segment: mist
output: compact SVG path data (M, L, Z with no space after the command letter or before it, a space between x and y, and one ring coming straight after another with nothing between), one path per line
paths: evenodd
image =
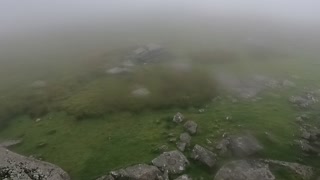
M119 179L124 178L142 180L156 180L160 177L164 179L224 179L237 180L239 176L251 179L319 179L320 129L319 116L320 84L320 50L320 0L200 0L53 0L0 0L0 179L15 177L40 177L49 180L84 180L102 178ZM299 169L306 170L302 174Z

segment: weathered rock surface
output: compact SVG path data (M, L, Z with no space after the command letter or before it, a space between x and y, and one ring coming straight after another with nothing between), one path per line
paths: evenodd
M214 166L216 163L216 154L215 154L207 149L199 145L195 145L192 151L191 157L194 159L199 161L204 164L210 167L210 168Z
M177 147L180 151L184 152L187 145L188 144L184 142L180 142L180 141L176 143Z
M306 93L306 94L299 96L291 96L289 99L290 102L301 108L306 108L312 105L313 104L314 104L318 101L315 96L311 93Z
M297 163L287 162L275 160L265 160L263 161L271 165L272 164L279 165L287 168L293 172L301 177L302 179L307 180L311 179L313 177L314 173L314 168L313 168L309 166L304 165Z
M157 167L145 164L136 164L138 165L131 166L124 169L122 169L115 171L110 172L110 173L112 177L105 176L107 177L105 178L110 178L106 180L109 180L111 178L122 180L128 180L126 179L133 180L162 180L163 175L162 173Z
M226 154L228 151L228 147L230 143L229 139L225 138L223 139L219 142L218 143L216 146L216 149L219 150L219 155L226 155Z
M311 146L307 140L302 139L300 140L295 140L295 142L301 149L303 151L307 153L313 154L317 154L320 153L320 150L317 148L312 146L312 144Z
M183 121L184 121L184 117L179 111L175 116L174 114L173 121L173 122L180 123Z
M69 180L70 178L67 173L57 166L50 163L45 162L37 160L17 154L6 149L7 148L0 147L0 179L5 179L22 180Z
M187 133L184 133L180 134L180 138L179 136L180 142L187 143L185 144L190 145L191 141L191 136Z
M260 144L256 138L251 135L245 135L241 136L231 136L229 141L230 143L229 147L234 155L239 157L243 157L252 155L262 150L263 148Z
M184 125L185 130L188 132L193 135L194 134L196 134L198 126L197 123L194 122L194 121L188 120L190 121L187 121Z
M228 163L221 168L219 170L216 175L215 174L214 180L274 180L275 178L273 174L271 172L268 165L264 163L257 161L237 160L239 161L233 161L229 163Z
M192 178L185 174L183 175L182 175L175 179L176 180L192 180Z
M166 170L171 174L180 174L184 172L186 168L189 164L189 162L185 156L180 152L176 150L175 151L165 152L156 158L152 160L152 164L156 166L162 170L162 171L166 171Z

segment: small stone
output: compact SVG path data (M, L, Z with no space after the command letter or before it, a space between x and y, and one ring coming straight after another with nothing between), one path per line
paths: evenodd
M194 121L188 120L190 121L187 121L184 125L185 130L188 131L191 135L192 133L192 135L197 133L197 129L198 127L197 123L194 122Z
M179 111L175 116L174 114L173 121L173 122L180 123L183 121L184 121L184 117Z
M180 136L180 141L186 143L188 145L190 145L191 141L191 136L187 133L182 133Z

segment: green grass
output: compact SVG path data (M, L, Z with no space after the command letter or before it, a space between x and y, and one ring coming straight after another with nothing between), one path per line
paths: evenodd
M299 159L305 164L319 167L319 157L304 157L296 146L292 146L293 141L299 133L295 118L300 112L288 102L288 96L300 93L303 86L317 88L316 82L320 79L318 68L310 63L302 63L296 60L282 60L277 63L273 62L254 61L246 58L240 62L234 61L227 63L210 64L205 57L201 63L196 65L192 73L183 74L152 67L141 70L130 76L110 77L88 70L83 73L75 73L54 81L39 97L37 93L32 94L32 89L24 88L8 93L6 98L10 97L10 103L0 103L4 113L12 113L12 116L5 117L7 126L0 131L0 139L23 138L23 143L11 149L25 155L35 155L60 166L64 169L76 180L84 180L93 179L112 170L138 163L148 163L160 153L156 149L162 145L168 145L169 149L175 149L175 144L168 142L168 134L173 133L178 137L183 130L182 126L174 124L171 119L176 112L180 111L188 118L198 123L199 127L198 133L192 139L192 144L198 144L214 149L214 144L220 140L225 132L231 134L238 134L250 132L256 136L265 148L257 157L289 161L295 161ZM216 84L208 76L208 72L221 69L230 71L240 76L248 76L248 74L259 74L286 78L296 75L302 78L294 80L299 88L276 90L270 90L259 95L262 99L255 102L247 101L231 102L226 92L217 92ZM221 165L230 158L220 159L215 169L209 169L193 162L191 167L186 171L195 179L201 177L209 180ZM137 83L146 86L152 93L148 99L136 99L128 96ZM283 179L294 178L282 169L275 169L276 174ZM311 109L308 113L315 117L320 114L315 109ZM222 98L216 101L211 101L211 96L219 94ZM42 113L38 107L46 106L46 112ZM205 113L199 113L197 109L206 107ZM38 117L42 117L40 122L34 122ZM226 116L232 116L232 120L227 120ZM208 144L207 139L214 143ZM16 95L25 92L20 96Z

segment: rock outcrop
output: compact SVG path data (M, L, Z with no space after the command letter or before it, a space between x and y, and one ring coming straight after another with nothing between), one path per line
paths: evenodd
M0 147L0 179L27 180L71 180L68 174L56 165L31 158L20 155L10 151L6 148Z
M290 170L294 173L299 176L304 180L308 180L312 179L312 178L314 174L314 168L309 166L304 165L297 163L288 162L275 160L265 160L263 161L271 165L278 165L286 168Z
M214 180L274 180L275 178L271 171L270 170L268 164L259 161L239 160L237 161L233 161L227 164L220 168L216 175L215 174Z
M197 160L211 168L216 164L216 154L215 154L207 149L199 145L195 145L192 151L191 157L196 160Z
M112 180L112 178L117 180L117 179L121 180L125 179L140 180L162 180L162 176L163 176L162 172L156 167L151 165L143 164L136 164L138 165L131 166L124 169L122 169L115 171L110 172L110 175L106 176L105 177L103 180Z
M165 152L156 158L152 160L152 164L155 166L157 166L160 170L169 172L169 174L180 174L184 172L189 164L189 162L185 156L180 152L176 150L175 151Z
M255 137L251 135L245 135L241 136L231 136L229 142L230 142L229 146L232 152L235 156L242 157L249 156L254 154L262 150L263 148Z

